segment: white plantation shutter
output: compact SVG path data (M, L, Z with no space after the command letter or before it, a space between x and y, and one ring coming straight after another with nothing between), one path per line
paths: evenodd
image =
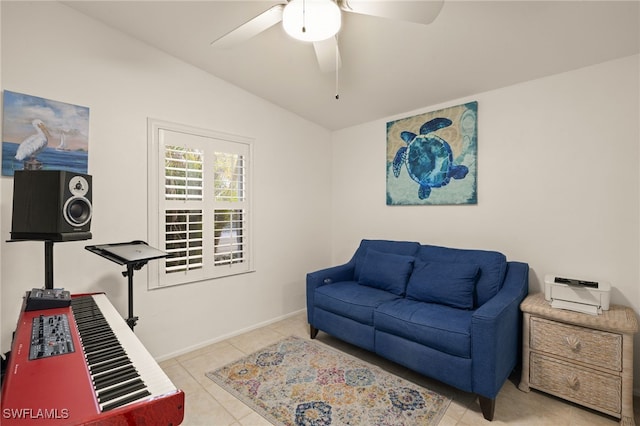
M190 149L180 146L173 146L167 145L164 147L165 157L165 195L166 199L177 200L187 200L189 199L202 200L203 194L202 186L203 184L203 154L200 150Z
M245 197L245 179L246 173L245 160L244 155L220 152L215 152L214 175L214 189L216 201L244 201Z
M165 214L165 245L164 249L169 255L165 260L165 273L182 272L202 268L203 264L203 255L202 251L203 241L203 231L202 210L167 210Z
M246 228L245 212L243 208L246 201L245 191L246 161L245 156L237 153L221 152L216 152L214 163L214 203L216 207L214 211L214 223L215 237L214 248L215 252L214 264L221 265L245 262L244 243Z
M240 263L245 261L244 238L246 231L246 227L244 218L245 214L243 210L239 209L234 210L216 209L214 212L215 217L214 222L214 227L216 236L214 245L215 251L214 261L216 265Z
M153 288L204 280L252 271L250 204L250 166L251 140L244 138L152 120L149 120L149 154L150 176L149 181L150 243L168 253L168 257L158 262L150 274L149 287Z

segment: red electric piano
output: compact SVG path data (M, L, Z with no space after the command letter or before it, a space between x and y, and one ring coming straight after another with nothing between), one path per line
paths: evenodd
M104 294L94 294L67 296L66 301L58 294L50 299L54 302L42 310L37 298L30 298L27 292L14 337L11 354L2 386L0 422L3 426L24 425L180 425L184 416L184 392L176 388L135 335ZM49 292L59 292L59 290L41 290Z

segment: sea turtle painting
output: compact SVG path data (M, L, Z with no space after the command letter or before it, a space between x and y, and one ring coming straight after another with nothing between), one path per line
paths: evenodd
M399 177L402 166L406 165L409 176L419 184L418 197L421 201L429 198L432 188L439 188L448 184L451 179L463 179L469 171L468 166L454 164L452 149L448 142L433 133L437 130L448 127L453 123L450 119L439 117L426 122L420 127L419 135L408 131L401 132L400 137L407 145L399 148L395 155L393 162L393 171L395 178Z
M386 153L386 205L464 205L477 204L477 178L478 104L476 100L466 103L402 118L387 122L386 127L387 148Z

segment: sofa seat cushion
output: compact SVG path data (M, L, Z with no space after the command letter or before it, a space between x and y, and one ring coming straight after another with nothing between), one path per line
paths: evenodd
M325 285L318 287L315 291L315 307L349 318L364 324L373 326L373 312L380 304L400 298L392 293L375 288L361 285L354 281L344 281Z
M393 334L455 356L467 358L471 358L471 322L473 311L457 309L444 305L423 302L407 299L399 299L380 304L376 310L374 316L374 326L378 330Z

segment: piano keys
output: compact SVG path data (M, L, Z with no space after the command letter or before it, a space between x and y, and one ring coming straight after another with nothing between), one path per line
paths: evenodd
M104 294L73 296L70 307L21 312L12 347L12 351L2 389L1 419L3 425L45 424L50 425L180 425L184 416L184 393L175 387L141 343ZM42 331L34 332L34 324L43 322L43 317L47 318L44 339ZM32 351L34 340L45 346Z

